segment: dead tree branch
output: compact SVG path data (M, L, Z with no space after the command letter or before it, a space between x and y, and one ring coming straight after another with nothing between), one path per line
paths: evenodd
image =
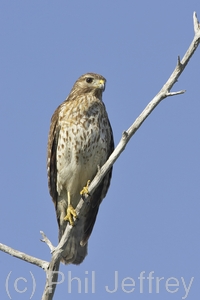
M35 265L39 267L40 267L46 271L48 269L49 263L49 262L42 260L26 254L17 250L14 249L10 247L0 243L0 250L8 254L25 261Z

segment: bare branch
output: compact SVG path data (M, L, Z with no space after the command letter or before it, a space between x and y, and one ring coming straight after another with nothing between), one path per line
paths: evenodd
M56 287L58 276L60 262L60 258L58 256L56 261L53 257L52 255L52 260L49 267L48 271L46 273L46 282L44 290L42 297L42 300L52 300L53 298Z
M153 98L143 111L135 121L130 127L129 129L125 131L126 134L123 133L122 137L119 143L107 161L102 167L91 183L89 187L89 193L92 194L95 189L99 184L105 175L114 163L125 148L128 142L135 132L137 131L144 121L160 102L167 97L184 93L186 91L173 92L169 92L173 86L177 81L187 64L197 48L200 42L200 27L197 18L194 24L198 23L198 28L196 28L194 38L191 44L185 54L181 61L179 56L177 65L169 78L157 95ZM196 17L196 13L194 13L195 17Z
M14 249L10 247L0 243L0 250L8 254L25 261L40 267L46 271L48 269L49 263L49 262L39 259L35 257L31 256L19 251Z

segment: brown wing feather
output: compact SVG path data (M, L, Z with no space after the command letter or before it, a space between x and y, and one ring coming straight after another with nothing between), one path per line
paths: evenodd
M47 163L48 175L48 183L49 191L55 206L56 209L57 205L57 199L58 195L57 190L57 168L56 163L57 149L58 139L60 128L60 126L58 126L58 116L60 108L60 106L59 106L52 116L50 129L49 133L48 144L48 159Z

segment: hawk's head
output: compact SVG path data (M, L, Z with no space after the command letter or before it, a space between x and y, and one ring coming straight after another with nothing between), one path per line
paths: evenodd
M72 93L74 91L78 91L82 93L91 93L96 96L101 96L103 91L105 90L106 80L104 77L98 74L92 73L89 73L82 75L75 83L72 89Z

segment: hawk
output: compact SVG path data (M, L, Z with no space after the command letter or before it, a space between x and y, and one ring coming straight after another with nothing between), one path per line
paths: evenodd
M51 122L48 140L48 155L47 162L49 191L55 206L59 230L59 241L64 233L68 221L73 227L76 216L75 209L83 193L87 193L89 182L93 180L98 170L106 161L114 149L113 134L104 103L102 101L102 94L105 89L106 80L103 76L93 73L87 73L79 78L75 83L69 95L66 99L55 111L52 117ZM67 245L62 255L62 262L66 264L80 264L84 259L87 254L87 250L88 240L92 232L99 208L102 201L106 194L109 187L112 173L112 168L106 175L91 197L90 203L72 231Z

